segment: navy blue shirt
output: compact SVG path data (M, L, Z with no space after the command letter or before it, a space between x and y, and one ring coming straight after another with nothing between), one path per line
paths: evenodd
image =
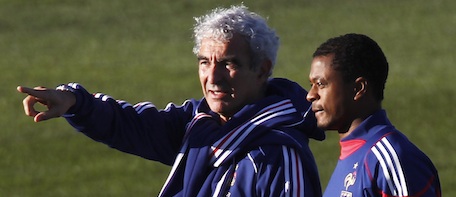
M323 196L328 197L348 197L401 196L441 196L441 189L437 170L429 158L392 125L388 119L384 110L380 110L366 119L351 133L340 141L341 147L341 154L339 160L325 191Z

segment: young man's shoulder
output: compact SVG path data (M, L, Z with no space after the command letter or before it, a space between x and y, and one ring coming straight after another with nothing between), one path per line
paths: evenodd
M376 158L378 160L393 160L397 159L403 163L406 162L413 162L414 163L422 161L427 163L430 162L429 158L425 154L422 150L421 150L401 132L397 130L392 130L384 135L380 138L373 144L370 145L372 146L367 154L372 158Z

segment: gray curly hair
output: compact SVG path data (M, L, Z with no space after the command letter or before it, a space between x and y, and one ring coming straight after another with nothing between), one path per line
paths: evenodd
M271 61L272 65L271 71L269 74L271 75L275 64L279 45L279 38L275 33L275 31L268 26L265 19L256 13L249 11L247 7L243 5L239 5L237 6L232 6L229 8L215 8L208 14L199 17L195 17L196 24L194 26L194 43L193 52L196 56L198 54L201 46L201 41L205 38L213 38L225 42L232 38L234 34L239 34L245 37L251 48L252 54L252 67L256 68L257 66L262 60L267 59Z

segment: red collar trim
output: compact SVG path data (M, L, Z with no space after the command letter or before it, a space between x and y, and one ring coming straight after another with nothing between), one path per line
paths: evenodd
M356 140L340 141L341 151L341 153L339 159L343 160L349 156L363 146L366 142L365 140L355 139Z

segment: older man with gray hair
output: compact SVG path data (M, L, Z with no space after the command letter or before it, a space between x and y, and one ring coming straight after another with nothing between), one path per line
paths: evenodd
M18 87L18 91L29 95L24 100L24 109L26 114L33 117L36 122L63 116L79 131L97 141L102 142L116 149L173 166L169 176L159 196L321 196L321 189L316 164L308 145L309 138L322 140L325 134L316 127L316 122L313 112L309 110L310 103L305 100L307 92L294 82L285 79L271 78L279 44L279 39L263 18L241 5L228 8L217 8L208 14L197 18L194 28L195 45L193 50L198 60L198 71L204 97L198 100L190 99L177 106L171 103L164 109L157 109L151 102L144 102L132 105L124 101L120 101L103 94L92 95L77 83L62 85L55 89ZM49 107L47 111L36 111L33 105L38 102L43 103Z

